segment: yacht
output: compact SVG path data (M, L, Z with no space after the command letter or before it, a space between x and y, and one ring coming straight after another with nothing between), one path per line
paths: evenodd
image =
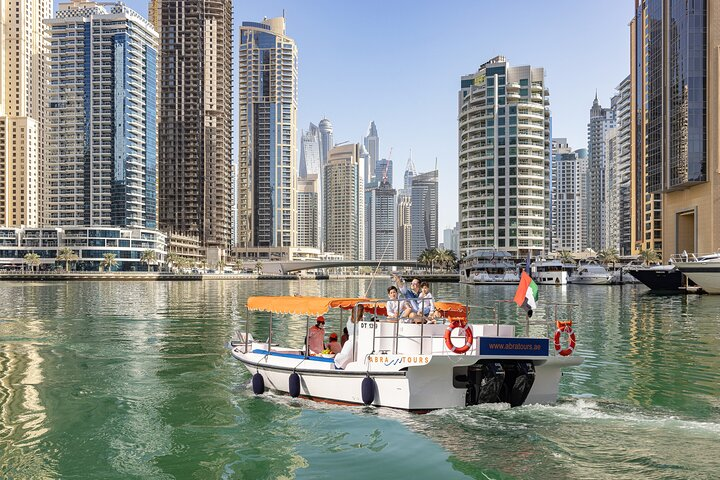
M568 273L560 260L537 260L532 265L532 278L537 284L554 285L563 285L567 284L568 278Z
M573 284L596 285L611 285L612 276L603 265L595 263L591 263L579 265L573 276L569 277L568 282Z
M466 257L460 266L460 282L471 284L517 284L520 279L518 268L514 262L512 256L509 252L492 249L490 250L479 250Z
M696 284L706 292L710 294L720 294L720 251L712 254L701 256L685 253L673 256L672 260L674 264L688 279Z

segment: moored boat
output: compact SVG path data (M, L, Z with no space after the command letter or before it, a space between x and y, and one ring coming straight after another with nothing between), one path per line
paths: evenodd
M405 323L385 317L385 303L360 298L285 297L250 297L247 304L249 311L270 313L270 337L266 342L253 339L246 320L246 331L231 342L231 353L253 373L253 389L258 395L269 389L292 395L351 404L364 404L416 411L489 403L505 402L515 406L532 403L552 403L556 401L562 368L579 365L584 359L572 355L575 345L575 335L569 322L560 322L552 342L546 337L529 337L515 336L515 326L496 323L472 324L467 322L467 307L459 303L435 301L435 306L441 317L437 324ZM331 310L347 316L349 338L335 358L325 355L310 355L307 347L282 347L272 342L272 316L280 313L313 316L325 315ZM568 346L562 347L565 336Z
M654 265L652 266L636 266L628 267L627 272L654 292L661 293L681 293L685 292L685 281L682 272L674 265Z
M580 264L576 271L568 278L568 283L588 285L611 285L612 275L601 265L596 263Z
M466 257L460 266L460 282L472 284L517 284L520 279L518 268L512 260L512 256L509 252L493 249L479 250Z
M686 254L673 256L673 260L676 267L690 280L696 284L704 291L710 294L720 294L720 252L714 252L716 253L700 256Z
M563 285L567 284L568 274L564 267L563 263L559 260L538 260L532 263L532 275L533 279L537 284L556 285Z

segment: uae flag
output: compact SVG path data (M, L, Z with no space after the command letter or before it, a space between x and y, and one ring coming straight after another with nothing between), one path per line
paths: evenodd
M536 301L538 297L538 289L536 284L528 274L523 270L519 284L513 301L520 307L526 310L528 318L532 316L533 312L537 305Z

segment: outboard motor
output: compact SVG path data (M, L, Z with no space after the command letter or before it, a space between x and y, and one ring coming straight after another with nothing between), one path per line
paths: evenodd
M490 361L482 361L468 367L467 374L467 380L466 405L475 405L483 403L496 403L501 401L500 396L505 379L505 373L501 364Z
M505 368L505 381L504 390L501 396L502 400L508 403L513 407L522 405L526 399L533 385L535 378L535 371L534 364L530 361L516 361L518 362L507 363L503 365Z

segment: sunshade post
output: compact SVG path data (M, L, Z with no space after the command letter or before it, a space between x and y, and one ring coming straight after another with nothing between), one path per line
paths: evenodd
M272 311L270 314L269 337L268 338L268 352L271 351L272 338L272 334L273 330L272 331L273 321Z
M306 316L305 343L305 348L304 355L306 359L308 358L309 354L309 324L310 316L308 315Z
M246 319L245 340L245 353L248 353L248 349L249 329L249 310L246 306Z

